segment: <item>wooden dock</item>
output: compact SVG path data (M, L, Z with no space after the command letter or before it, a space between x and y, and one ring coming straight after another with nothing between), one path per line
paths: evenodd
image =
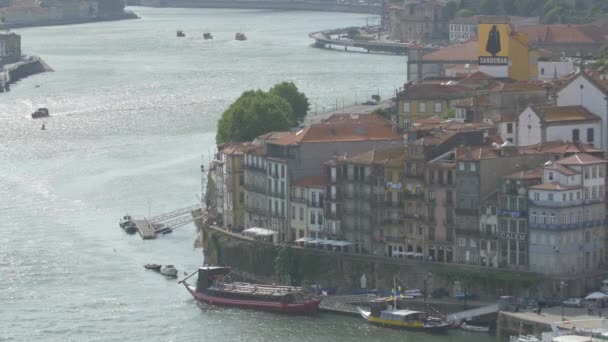
M147 220L134 220L133 222L135 223L138 231L143 240L150 239L154 239L156 238L156 234L155 229Z
M357 306L361 306L368 307L370 301L378 298L374 295L353 295L337 296L323 296L321 302L319 306L320 311L335 313L340 314L355 316L359 316L360 315L357 310Z

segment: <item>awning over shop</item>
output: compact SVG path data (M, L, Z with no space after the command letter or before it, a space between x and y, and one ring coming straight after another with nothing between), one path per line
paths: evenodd
M242 233L245 235L258 236L271 236L276 234L277 232L275 231L263 228L253 227L255 228L251 228L244 230Z

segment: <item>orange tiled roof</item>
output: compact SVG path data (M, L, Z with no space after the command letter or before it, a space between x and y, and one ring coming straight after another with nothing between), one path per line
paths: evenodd
M492 89L492 91L497 92L524 91L542 91L547 89L547 85L543 82L535 81L521 81L517 82L500 82L495 85Z
M522 154L528 154L545 153L558 154L577 153L581 152L592 153L599 153L603 151L591 145L585 144L578 142L577 143L568 141L551 141L532 145L519 147Z
M563 165L554 163L555 162L549 161L543 166L543 168L550 169L554 170L563 174L567 176L570 176L578 174L579 172Z
M499 155L495 149L489 146L480 146L466 147L463 146L456 148L455 152L457 160L469 160L467 156L467 149L470 149L471 157L470 159L473 160L491 159L499 157Z
M571 190L581 188L581 186L580 185L576 185L568 186L562 185L556 182L552 182L554 183L545 183L537 185L530 187L531 189L544 190L556 190L560 191L567 190Z
M505 177L507 179L518 179L523 180L528 179L526 180L535 179L541 179L542 177L542 173L540 168L536 168L536 169L524 171L519 171Z
M495 122L513 122L515 121L515 117L514 114L499 114L492 120Z
M321 175L315 175L317 176L312 176L299 179L292 182L292 186L301 187L322 187L326 184L326 180L325 176Z
M542 114L542 118L545 122L550 123L559 123L575 121L600 121L601 119L597 116L591 113L585 108L581 106L546 106L541 109Z
M369 165L374 164L379 165L398 166L402 164L406 154L404 146L399 148L383 149L375 149L359 154L350 157L344 156L339 158L340 161L357 164L367 164Z
M428 61L469 61L474 63L478 62L478 41L470 41L465 43L461 44L452 45L438 50L430 53L423 56L423 60Z
M248 146L251 146L251 143L241 142L228 142L222 144L218 146L218 150L223 154L228 155L242 155L245 151Z
M398 133L394 132L390 124L375 124L371 123L359 124L347 124L321 123L307 126L297 132L291 132L268 143L283 145L295 145L303 143L342 141L388 140L398 140L403 138Z
M598 164L605 163L608 161L593 156L589 154L583 153L578 153L560 160L559 160L554 163L561 165L581 165Z
M517 31L528 36L528 40L530 44L539 43L600 43L606 41L605 34L599 26L587 24L580 25L562 24L556 25L531 25L518 27Z

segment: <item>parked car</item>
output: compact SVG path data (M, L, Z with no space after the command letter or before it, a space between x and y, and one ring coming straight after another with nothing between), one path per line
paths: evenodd
M379 102L373 99L368 99L370 100L363 101L362 104L365 105L377 105L378 103Z
M464 300L465 298L468 300L472 300L477 298L477 296L475 293L471 293L467 292L466 294L464 293L460 293L455 295L454 297L459 300Z
M561 305L561 301L562 302L559 298L551 297L539 297L537 301L539 305L543 306L544 307L552 307Z
M562 302L563 305L569 307L579 307L579 308L584 306L583 304L583 300L580 298L570 298Z
M446 289L442 288L438 288L434 290L433 290L431 294L432 297L435 298L441 298L449 296L449 292Z

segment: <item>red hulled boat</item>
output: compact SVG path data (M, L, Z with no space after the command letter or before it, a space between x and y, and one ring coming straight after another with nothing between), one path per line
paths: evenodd
M226 283L225 278L230 272L230 267L220 267L207 266L199 268L197 286L195 287L185 282L186 278L182 283L194 298L207 304L228 306L285 313L304 314L317 312L320 300L303 292L302 288L298 287L256 284L236 282Z

